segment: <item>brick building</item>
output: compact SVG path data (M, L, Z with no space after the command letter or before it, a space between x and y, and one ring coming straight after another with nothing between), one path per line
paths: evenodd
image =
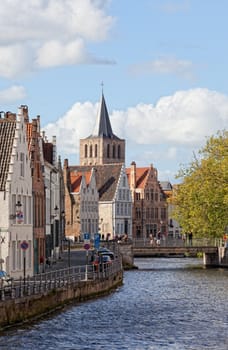
M157 237L160 231L162 235L167 235L168 219L166 196L159 183L157 176L157 169L152 166L137 168L136 163L132 161L131 167L126 169L127 174L133 201L133 207L132 220L133 228L133 238L148 238L151 234L156 237Z

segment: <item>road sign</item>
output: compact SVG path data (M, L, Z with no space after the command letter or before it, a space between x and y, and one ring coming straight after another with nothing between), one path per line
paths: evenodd
M98 233L94 234L94 247L95 249L99 249L100 245L100 235L101 234Z
M84 233L84 241L90 240L90 233Z
M23 241L20 246L22 250L27 250L29 246L29 244L25 241Z
M85 250L89 250L90 248L90 244L86 243L85 245L84 243L84 248Z

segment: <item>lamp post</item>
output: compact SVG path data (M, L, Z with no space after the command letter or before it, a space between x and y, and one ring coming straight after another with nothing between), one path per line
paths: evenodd
M57 213L59 209L57 205L56 205L54 209L54 214L52 215L53 221L53 243L52 241L53 249L53 257L55 260L56 256L56 221L55 219L57 215Z

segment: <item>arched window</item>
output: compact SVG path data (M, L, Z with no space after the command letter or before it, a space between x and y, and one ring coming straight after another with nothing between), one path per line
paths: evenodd
M93 148L92 150L92 145L90 145L90 157L92 157L92 152Z
M117 157L116 156L116 152L114 151L116 151L115 146L114 144L113 147L113 158Z
M95 144L95 157L97 157L97 144Z
M108 143L107 148L107 158L111 157L110 156L110 145Z
M118 146L118 159L122 158L121 157L121 148L119 144Z
M86 143L85 147L84 152L85 150L85 155L84 155L86 159L88 156L88 147Z

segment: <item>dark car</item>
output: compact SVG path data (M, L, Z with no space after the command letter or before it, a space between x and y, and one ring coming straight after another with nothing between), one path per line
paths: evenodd
M110 260L114 260L115 256L113 252L109 251L105 252L99 253L99 255L104 256L108 256L112 259Z
M102 255L104 254L101 255L102 259L102 263L107 265L108 264L112 264L112 260L110 256L111 255Z

